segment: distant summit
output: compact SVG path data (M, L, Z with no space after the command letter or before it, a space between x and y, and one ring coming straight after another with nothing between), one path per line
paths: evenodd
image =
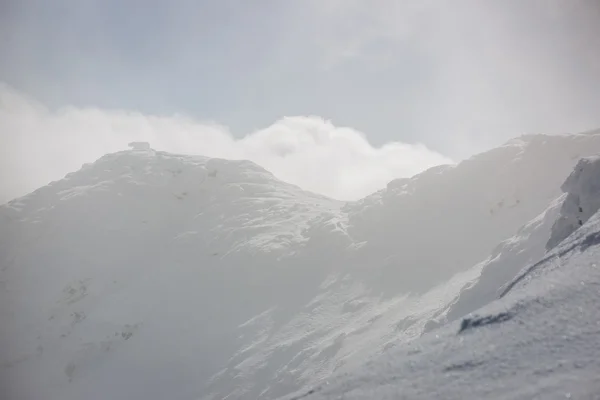
M436 167L408 179L392 181L388 187L353 203L333 200L281 181L256 163L154 151L148 143L132 142L129 150L108 154L61 179L0 207L0 340L0 375L6 399L41 398L52 400L159 398L207 399L275 399L329 380L403 346L437 346L421 335L436 328L454 350L451 360L431 357L432 365L418 355L422 350L404 353L398 359L412 359L432 376L446 376L459 383L493 364L489 343L503 346L500 336L480 347L476 357L456 339L456 323L469 318L461 338L528 318L514 310L487 310L483 316L464 316L496 300L501 291L521 276L514 289L523 287L531 274L521 274L547 257L546 246L552 234L556 249L595 223L597 204L597 162L585 158L600 154L600 131L596 134L528 137L515 144L486 151L456 165ZM385 382L386 388L412 387L401 374L383 368L396 378ZM539 322L553 333L556 325L545 320ZM368 393L355 398L371 398Z
M131 149L136 150L151 150L150 144L146 142L130 142L128 145Z

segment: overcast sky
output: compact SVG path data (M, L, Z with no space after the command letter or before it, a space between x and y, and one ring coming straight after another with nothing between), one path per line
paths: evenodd
M355 199L383 186L391 178L410 175L437 163L460 159L524 133L557 133L576 132L600 127L600 2L596 0L255 0L180 0L4 0L0 4L0 146L3 155L0 165L0 202L21 195L108 152L123 147L130 138L150 140L155 147L222 157L253 159L287 181L339 198ZM324 172L316 174L303 167L308 162L320 162Z

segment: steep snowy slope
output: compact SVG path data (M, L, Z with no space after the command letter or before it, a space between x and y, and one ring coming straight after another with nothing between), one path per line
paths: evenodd
M600 152L600 133L559 137L535 136L521 138L456 166L438 167L410 179L392 182L387 189L356 203L343 204L278 181L271 174L252 163L167 154L136 143L133 150L110 154L57 182L0 208L0 319L0 343L0 374L11 392L8 398L89 399L173 398L190 399L276 398L330 376L333 372L352 369L372 357L421 334L427 321L441 316L468 283L476 280L481 268L470 268L488 256L492 248L545 210L560 194L560 186L580 157Z
M309 390L305 390L287 398L312 400L325 399L429 399L433 398L456 399L536 399L596 399L600 397L600 264L600 213L596 212L589 220L566 228L563 222L556 223L550 232L553 239L558 235L567 237L542 260L526 268L505 288L502 299L494 301L473 314L386 354L350 374L334 377ZM600 160L584 160L563 187L569 191L567 198L579 197L582 203L597 203L599 194ZM566 206L561 209L559 221L578 219L583 212L578 208Z
M317 215L335 216L341 204L276 180L271 174L251 163L171 155L137 145L134 150L108 155L78 172L1 208L0 254L2 258L1 327L3 374L8 368L15 377L10 386L25 398L91 398L91 393L105 399L107 386L114 387L121 397L168 394L173 385L181 386L182 394L198 395L197 386L221 366L235 339L234 327L241 321L291 297L294 286L300 290L311 268L299 269L277 261L294 253L295 246L308 240L303 234L309 220ZM185 384L193 385L188 394Z
M560 136L531 135L512 140L502 147L480 154L453 167L437 167L415 177L390 183L387 189L370 196L356 204L349 204L345 208L349 215L349 234L358 242L364 243L359 256L361 267L386 254L385 262L376 269L376 275L371 267L366 273L380 282L386 292L397 293L398 289L416 291L429 289L433 283L443 282L455 273L486 258L499 242L513 235L522 225L531 220L547 208L549 203L561 194L560 187L580 157L597 154L600 131L587 134Z
M600 172L599 174L600 161L598 156L582 159L576 166L573 172L562 186L562 190L568 194L562 206L560 217L553 226L551 237L547 245L548 249L552 248L559 243L589 219L600 207Z
M561 188L565 193L552 203L549 208L534 219L520 228L516 235L502 242L487 259L477 265L473 269L482 271L473 282L463 288L458 296L436 320L429 324L428 330L443 323L455 320L493 301L504 293L506 286L518 273L523 266L531 264L541 259L547 250L551 250L558 244L587 221L600 207L600 163L597 157L588 157L580 160Z

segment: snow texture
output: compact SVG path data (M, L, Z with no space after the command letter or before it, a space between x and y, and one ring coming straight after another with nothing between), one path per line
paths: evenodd
M313 400L336 399L472 399L492 398L497 399L596 399L600 397L600 277L600 213L597 213L535 268L528 270L527 279L518 279L506 296L478 310L476 314L445 326L417 340L391 351L350 374L333 378L312 389L294 395L287 398Z
M548 243L548 249L552 248L567 237L580 226L584 224L600 207L600 163L598 157L589 157L580 160L575 169L562 186L562 190L568 194L562 206L561 212L561 216L552 228L552 235Z
M485 305L499 297L502 287L509 282L520 272L521 268L542 258L546 251L546 245L550 237L552 225L557 220L560 208L566 196L562 195L557 200L553 201L548 209L519 229L515 235L501 242L487 259L473 267L474 272L479 271L479 275L462 289L458 296L440 316L429 322L426 328L427 331L448 322L453 321Z
M0 386L6 390L5 399L273 399L305 391L349 371L368 371L363 377L316 391L320 397L346 394L360 398L384 398L395 390L433 399L438 389L426 385L455 373L449 393L458 393L462 371L504 372L481 346L502 345L504 337L519 333L520 322L550 314L572 280L564 280L559 292L519 289L558 260L579 259L595 249L580 247L545 261L532 270L522 269L543 258L549 239L569 235L568 242L596 226L593 217L586 223L598 199L593 160L582 161L579 179L571 175L561 192L560 187L582 157L600 154L600 133L561 136L527 135L456 165L436 167L414 177L390 182L387 188L357 202L341 203L280 181L255 163L157 152L144 143L131 143L131 150L109 154L62 179L0 207ZM476 354L461 346L465 338L512 327L494 339L474 341ZM581 292L582 319L597 309L589 292ZM558 321L567 320L579 297L556 309ZM528 331L540 343L522 352L543 350L548 332ZM465 316L498 297L502 288L508 294L486 312ZM510 306L512 299L533 294L544 301ZM544 319L537 322L561 335L569 328ZM388 383L369 376L368 360L372 360ZM571 223L574 209L568 202L581 206L582 227ZM413 390L397 383L404 375L415 378ZM586 380L590 357L580 373L568 377ZM444 353L448 358L429 362L426 358ZM577 264L583 279L594 274ZM589 337L593 332L582 326L576 333ZM528 386L514 386L527 395ZM388 356L389 369L379 362ZM421 336L436 325L447 325ZM538 357L548 362L551 353Z
M516 235L502 242L484 262L475 266L473 270L481 270L480 275L464 288L444 313L435 320L430 321L425 330L429 331L436 327L465 315L489 303L504 293L512 280L524 265L529 265L541 259L547 250L551 250L586 222L600 207L600 157L583 157L561 187L565 193L552 203L548 209L519 229Z

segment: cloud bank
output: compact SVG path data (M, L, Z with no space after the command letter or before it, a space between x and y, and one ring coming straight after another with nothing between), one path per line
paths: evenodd
M279 178L308 190L343 200L356 200L384 187L391 179L411 176L433 166L453 161L421 144L389 143L379 147L372 146L361 132L345 127L338 127L320 117L308 116L284 117L266 128L251 133L241 138L234 138L226 127L212 122L200 122L184 116L156 116L130 111L67 107L55 111L6 85L0 85L0 146L2 153L0 160L0 204L25 194L80 168L82 164L92 162L107 153L125 149L130 141L147 141L154 149L187 154L197 154L213 157L251 160L270 171Z

